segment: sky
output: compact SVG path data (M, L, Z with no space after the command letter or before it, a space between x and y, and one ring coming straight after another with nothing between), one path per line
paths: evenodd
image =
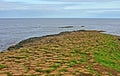
M120 18L120 0L0 0L0 18Z

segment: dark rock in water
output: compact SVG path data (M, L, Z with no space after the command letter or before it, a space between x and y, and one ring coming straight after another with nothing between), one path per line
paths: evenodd
M84 27L86 26L82 26L80 27Z
M80 32L85 32L87 30L77 30Z
M107 31L100 30L97 32L105 32Z
M58 27L61 28L73 28L73 26L65 26L63 27Z

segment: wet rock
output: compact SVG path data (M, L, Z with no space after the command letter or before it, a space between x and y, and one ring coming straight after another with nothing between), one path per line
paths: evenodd
M12 45L14 46L10 46L7 50L13 50L18 49L24 46L20 45Z
M80 27L84 27L86 26L82 26Z
M73 28L73 26L65 26L63 27L58 27L61 28Z

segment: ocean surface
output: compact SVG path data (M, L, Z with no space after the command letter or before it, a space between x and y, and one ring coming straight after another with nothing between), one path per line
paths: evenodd
M10 19L0 19L0 51L2 51L8 48L9 46L14 45L21 41L22 40L27 39L31 37L38 37L52 34L56 34L60 32L66 31L81 30L101 30L106 31L105 33L116 35L120 36L120 19L92 19L88 18L90 19L85 18L87 19L71 18L72 19L66 18L52 18L54 19L46 18L47 19L43 18L35 18L27 19L29 18L23 19L12 19L8 18ZM65 26L73 26L73 28L61 28L59 27L63 27ZM85 27L80 27L83 26Z

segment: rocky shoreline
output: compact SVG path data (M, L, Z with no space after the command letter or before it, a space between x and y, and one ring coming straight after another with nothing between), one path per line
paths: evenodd
M29 43L29 42L33 42L35 40L39 40L46 37L57 36L65 34L68 34L72 32L70 31L64 31L66 32L61 32L58 34L48 35L40 37L35 37L24 40L20 41L18 44L14 45L13 45L7 48L9 49L6 50L13 50L18 49L22 47L23 47L22 44ZM79 30L75 31L71 31L74 32L106 32L101 30L100 31L94 30L93 30ZM66 25L66 27L67 27L67 26ZM69 26L68 25L68 27L69 27Z

